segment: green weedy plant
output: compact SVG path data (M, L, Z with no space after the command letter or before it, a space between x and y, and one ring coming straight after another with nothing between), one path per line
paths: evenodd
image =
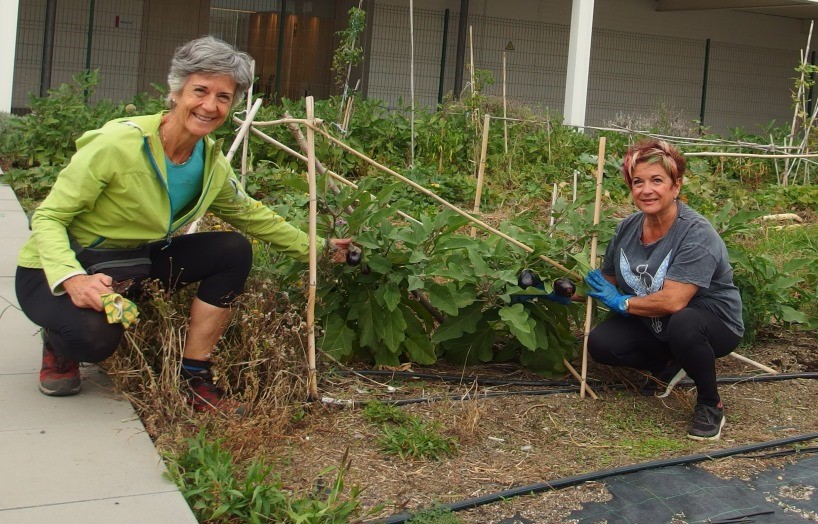
M411 519L407 521L410 524L465 524L465 521L451 511L451 510L440 508L433 508L421 511L415 514Z
M413 418L407 424L395 426L384 425L382 429L383 435L378 439L378 443L384 452L396 455L405 460L409 459L422 460L441 460L457 453L457 438L441 435L439 425L435 423L427 423Z
M334 482L328 487L327 492L315 497L298 497L285 490L279 482L272 480L272 468L264 463L262 458L255 458L243 473L238 472L230 452L221 448L221 441L210 442L202 429L195 438L188 439L189 449L167 457L168 477L177 484L199 520L210 522L245 522L255 524L267 522L318 524L323 523L345 523L359 515L359 487L352 488L347 497L343 498L344 484L343 479L350 465L345 455ZM379 511L379 507L371 509L367 514Z
M814 268L817 251L814 246L804 246L814 254L784 261L781 267L769 254L757 253L753 247L747 247L742 236L757 231L759 227L751 221L764 213L756 211L743 211L733 214L733 205L730 201L711 221L726 241L734 273L734 281L742 296L746 343L752 342L762 327L769 325L798 325L807 329L814 329L818 324L815 318L810 318L806 313L818 300L815 285L818 276Z
M458 451L458 442L456 438L447 436L441 434L439 424L425 422L403 412L396 407L383 404L379 402L370 402L365 408L363 414L368 421L381 426L382 434L377 441L382 450L386 453L396 455L405 460L409 459L426 460L440 460L446 457L452 456Z

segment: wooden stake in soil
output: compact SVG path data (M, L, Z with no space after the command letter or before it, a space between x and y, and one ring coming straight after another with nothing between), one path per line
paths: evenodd
M581 367L580 390L580 397L585 398L586 391L588 341L591 325L593 306L593 301L592 297L588 296L586 302L586 314L584 330L583 345ZM606 139L603 135L599 140L599 146L596 185L593 224L595 229L599 225L601 204L602 187L604 167L606 143ZM591 242L590 263L590 270L595 269L597 253L598 233L594 231Z
M308 393L310 400L318 400L316 361L315 326L315 309L317 278L317 250L316 241L317 219L317 197L316 166L314 120L314 100L311 95L305 99L307 118L311 125L307 127L309 202L309 283L307 313L308 354Z
M476 216L479 212L482 193L482 189L484 182L484 177L486 161L487 149L489 135L490 119L490 115L484 115L483 126L481 149L478 171L477 184L473 212ZM471 229L471 237L476 237L477 229L473 226Z
M242 186L246 186L246 181L248 158L249 138L250 134L245 132L242 148L241 171L241 182ZM253 84L251 82L248 88L246 96L246 109L248 116L252 107ZM255 64L255 60L251 60L251 78L254 78Z
M508 156L508 132L507 109L506 71L507 57L507 51L504 49L502 56L502 87L504 130L504 154Z

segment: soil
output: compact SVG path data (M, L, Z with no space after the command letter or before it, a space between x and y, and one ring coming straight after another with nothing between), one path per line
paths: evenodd
M576 392L547 394L548 387L477 385L473 378L543 381L514 365L488 365L477 368L432 367L412 369L416 373L463 376L462 382L329 372L321 373L321 395L357 403L352 406L313 402L307 415L297 423L274 435L254 434L247 422L220 428L246 445L235 447L239 461L263 452L285 484L299 490L314 485L320 477L328 485L335 477L327 470L338 467L347 455L350 465L344 479L346 487L361 486L360 500L364 508L384 507L367 518L384 517L403 511L415 512L439 504L453 503L518 487L548 482L575 475L671 457L691 455L815 432L818 424L816 381L808 378L720 385L727 421L720 441L698 443L685 437L696 396L692 386L678 386L667 399L639 396L635 386L646 379L635 371L610 368L589 362L588 377L600 399L580 398ZM378 443L382 427L367 420L359 404L373 399L388 400L426 398L455 393L463 397L401 406L401 410L427 422L436 420L443 435L457 437L458 449L454 456L440 460L405 460L382 451ZM569 515L587 502L607 500L610 496L603 483L592 482L558 490L546 491L456 513L465 522L496 523L518 515L537 523L566 522ZM818 339L815 332L784 332L764 335L753 347L740 349L743 355L787 373L818 372ZM712 473L727 478L744 477L793 459L746 459L726 458L699 464ZM719 377L759 375L759 369L727 356L716 364ZM508 394L486 398L464 398L490 392ZM523 389L537 393L512 394Z

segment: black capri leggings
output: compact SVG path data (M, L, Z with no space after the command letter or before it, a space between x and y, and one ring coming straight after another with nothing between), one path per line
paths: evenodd
M152 262L150 278L160 280L167 290L175 290L195 282L200 282L196 296L205 303L225 308L242 293L252 262L252 245L243 235L233 232L206 232L174 237L169 245L165 240L151 243L150 256ZM22 310L31 321L45 329L48 340L55 352L76 361L99 362L113 354L122 338L124 331L121 324L109 324L103 312L75 306L67 294L56 296L52 294L43 270L18 267L16 277L16 294Z
M706 310L689 307L672 314L668 323L667 342L659 341L639 317L614 315L593 329L588 339L588 351L595 361L605 365L624 366L656 373L664 369L672 359L679 364L696 384L699 404L717 405L719 398L716 381L715 360L732 352L740 342L741 337L732 332L717 316Z

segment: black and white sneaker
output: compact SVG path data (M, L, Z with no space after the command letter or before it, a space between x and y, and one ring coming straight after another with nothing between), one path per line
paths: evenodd
M721 402L715 407L709 406L702 404L697 404L694 411L694 415L688 433L688 437L694 440L704 441L707 440L716 440L720 438L721 431L725 424L725 420L723 408L723 404Z

